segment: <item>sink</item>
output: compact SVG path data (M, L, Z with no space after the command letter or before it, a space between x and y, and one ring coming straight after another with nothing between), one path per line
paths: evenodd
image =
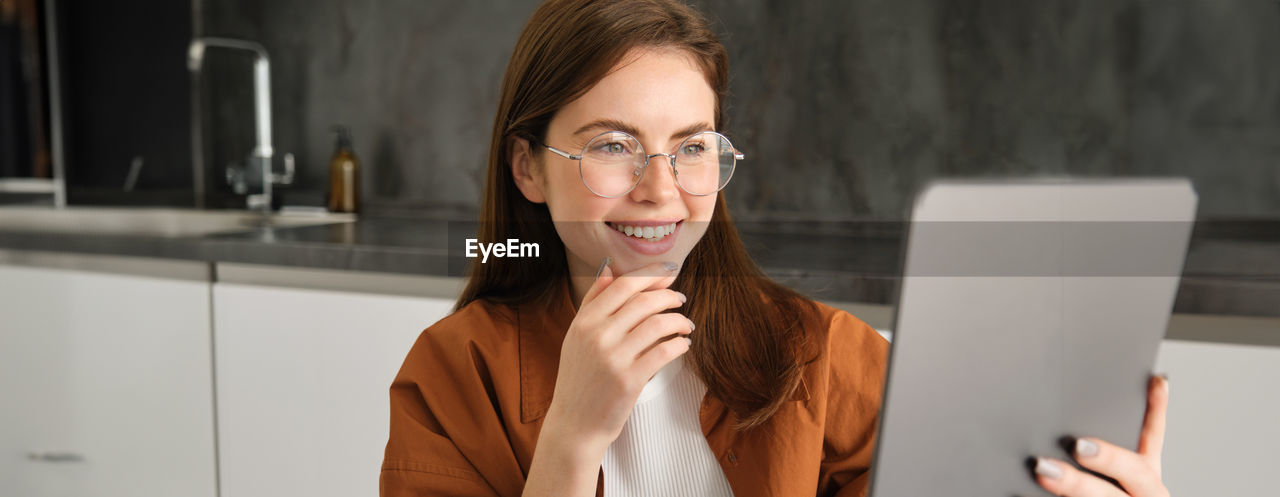
M246 231L267 227L298 227L351 222L356 219L355 214L340 214L324 212L276 213L265 217L258 212L227 210L205 210L174 208L126 207L69 207L60 209L28 206L0 206L0 231L11 231L113 235L132 235L166 237L197 237L211 234Z

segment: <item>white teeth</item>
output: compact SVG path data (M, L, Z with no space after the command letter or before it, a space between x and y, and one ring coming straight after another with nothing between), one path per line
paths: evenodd
M626 235L644 239L648 241L657 241L663 239L668 235L674 233L677 223L673 223L661 226L626 226L610 223L611 227L620 232Z

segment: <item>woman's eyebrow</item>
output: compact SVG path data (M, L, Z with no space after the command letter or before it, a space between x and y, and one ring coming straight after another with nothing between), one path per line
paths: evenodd
M670 138L671 140L682 139L699 132L712 130L712 127L708 124L704 122L698 122L675 132Z
M628 123L614 119L599 119L591 122L581 127L573 133L575 136L593 130L616 131L621 131L641 139L644 135L634 126ZM672 140L684 138L698 132L712 130L712 128L707 122L699 122L681 129L672 134L670 138Z
M627 123L618 120L610 119L600 119L589 123L581 127L573 133L575 136L592 130L599 129L606 131L622 131L638 138L641 135L637 128Z

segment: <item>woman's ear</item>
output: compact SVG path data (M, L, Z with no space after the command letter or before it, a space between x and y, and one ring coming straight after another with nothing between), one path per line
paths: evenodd
M534 173L534 160L529 140L515 136L508 138L509 161L516 184L526 199L534 203L545 203L545 197L540 176Z

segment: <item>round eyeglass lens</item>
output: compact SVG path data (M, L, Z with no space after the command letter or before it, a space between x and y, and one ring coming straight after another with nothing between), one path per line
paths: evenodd
M676 179L681 188L693 195L706 195L717 192L727 184L733 173L736 163L735 150L727 138L715 132L706 131L691 136L681 143L676 153Z
M644 162L642 146L635 138L625 133L617 132L607 132L592 139L583 151L580 163L580 175L585 185L595 194L606 197L620 196L630 191L642 176Z

